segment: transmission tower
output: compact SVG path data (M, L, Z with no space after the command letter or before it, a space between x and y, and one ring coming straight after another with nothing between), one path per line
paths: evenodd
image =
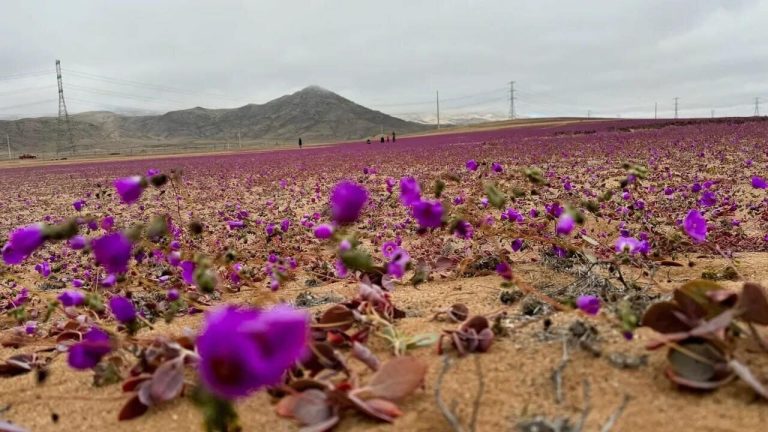
M758 116L760 115L759 108L760 99L761 98L757 97L755 99L755 105L754 116Z
M62 73L61 71L60 60L57 59L55 63L56 67L59 101L57 124L57 133L56 154L59 155L66 135L66 138L70 152L74 153L75 148L71 131L69 119L63 89Z
M674 100L675 101L674 116L675 119L678 119L678 103L679 97L675 97Z
M515 90L514 89L514 85L515 81L510 81L510 119L514 120L515 118L515 111L514 102L515 98L514 94Z

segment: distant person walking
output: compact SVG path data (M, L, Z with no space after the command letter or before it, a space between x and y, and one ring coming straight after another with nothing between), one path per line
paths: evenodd
M380 139L380 143L384 143L385 142L384 137L385 136L381 136Z
M371 143L371 141L369 137L367 140L367 144L370 145Z
M396 140L396 135L394 131L392 133L392 142L395 142Z
M301 136L298 141L298 145L300 149L302 148L302 144L303 144Z

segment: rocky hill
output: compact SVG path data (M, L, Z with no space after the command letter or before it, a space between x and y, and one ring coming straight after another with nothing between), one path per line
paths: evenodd
M361 139L377 134L383 129L387 133L395 131L401 134L428 130L429 126L396 118L357 104L331 91L315 86L310 86L298 92L278 98L263 104L251 104L233 109L208 109L200 107L148 116L126 116L108 112L89 112L69 116L76 150L86 153L90 150L109 151L122 151L127 144L143 148L150 144L156 146L180 146L196 142L235 142L238 132L242 140L254 142L292 142L302 137L305 143ZM9 134L14 153L55 152L58 131L55 118L32 118L13 121L0 121L0 139ZM67 151L66 145L60 150Z

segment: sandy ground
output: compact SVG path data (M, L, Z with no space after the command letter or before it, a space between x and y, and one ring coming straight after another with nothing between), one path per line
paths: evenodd
M612 431L762 431L768 423L768 412L765 401L758 400L746 385L736 382L714 393L700 394L677 390L662 374L665 361L663 351L647 352L643 346L655 336L650 331L640 330L633 341L626 341L606 314L591 319L573 311L551 315L552 325L545 331L544 317L524 318L519 313L521 301L506 308L511 317L509 336L497 338L489 352L454 360L454 366L447 372L442 391L448 404L455 404L460 419L468 421L478 384L474 358L480 361L485 386L479 410L478 431L513 431L521 419L542 415L549 418L568 417L577 423L584 406L583 383L588 381L590 389L589 408L585 431L597 431L618 407L625 395L631 399ZM1 417L35 431L158 431L169 432L199 430L201 417L189 401L183 399L155 409L137 420L117 422L117 413L126 399L118 384L97 389L91 386L91 373L71 371L62 356L53 361L50 378L39 387L31 374L2 380L0 399ZM407 286L397 288L393 302L413 315L397 322L397 328L407 333L437 332L456 325L430 320L434 310L459 302L467 304L472 313L491 313L506 307L499 302L500 279L495 275L466 279L438 280L414 288ZM435 402L435 383L443 362L431 347L412 351L430 365L425 387L408 397L401 406L405 414L393 425L379 424L355 415L346 417L336 431L450 431ZM570 349L570 360L563 373L563 402L557 405L551 375L563 356L563 335L570 324L578 318L598 328L602 355L598 357L577 347ZM245 431L294 431L299 428L289 420L279 418L274 414L273 403L266 394L261 393L241 402L238 407ZM344 296L352 295L357 288L350 283L335 283L316 288L305 289L300 278L275 295L264 294L261 288L229 295L228 302L259 303L294 299L299 292L309 290L315 294L331 292ZM695 267L672 268L657 275L658 284L650 290L666 293L705 270L719 270L729 263L723 260L691 257ZM516 275L532 284L567 284L574 277L539 265L519 262L515 265ZM738 257L738 268L745 279L765 282L768 278L768 254L745 254ZM618 369L607 360L613 352L636 356L648 354L648 364L635 370ZM768 376L768 364L764 356L745 353L743 358L763 380ZM179 318L169 329L162 326L157 331L181 332L184 327L197 328L200 316ZM390 356L383 340L372 338L371 346L382 360ZM0 358L6 358L20 350L1 349ZM722 282L725 287L738 288L742 282Z

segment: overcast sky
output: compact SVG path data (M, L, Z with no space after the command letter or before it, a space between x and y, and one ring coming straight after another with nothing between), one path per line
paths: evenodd
M659 116L672 116L675 95L680 98L680 116L734 115L752 115L755 97L763 97L762 113L768 113L768 0L622 0L618 1L418 0L237 1L223 0L42 1L0 0L0 117L39 115L58 111L54 59L62 59L65 93L70 112L98 110L127 111L133 110L162 111L200 106L215 108L261 103L315 83L364 105L395 115L433 115L435 91L439 89L443 115L475 113L505 116L509 111L509 81L516 81L516 109L519 116L586 115L589 109L594 116L653 116L654 102L659 102Z

